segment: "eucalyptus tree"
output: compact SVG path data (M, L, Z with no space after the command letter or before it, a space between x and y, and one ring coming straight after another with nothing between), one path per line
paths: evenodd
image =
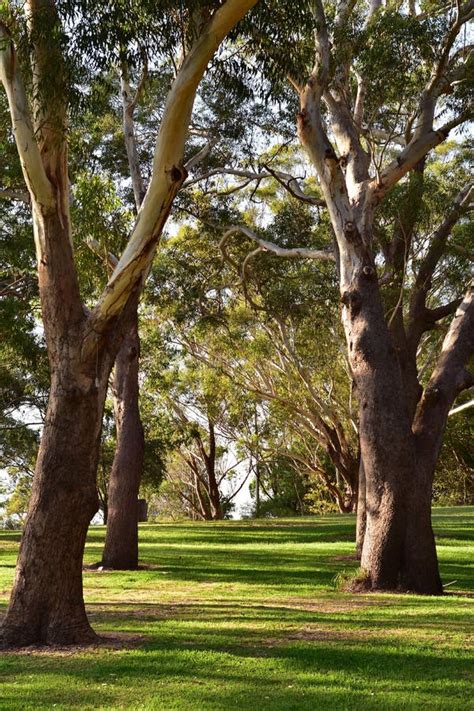
M347 365L337 321L337 310L330 304L336 288L334 264L327 249L331 241L331 232L325 216L315 217L308 205L282 202L276 207L273 220L257 232L231 228L225 233L220 243L224 259L235 267L254 241L258 244L244 258L239 269L241 280L238 290L247 302L248 320L246 339L243 349L247 362L243 369L239 363L239 350L227 350L226 366L234 372L232 377L246 382L248 388L269 403L269 412L280 413L286 423L283 433L281 455L285 455L310 476L319 478L341 512L355 511L358 491L358 457L357 424L351 406L350 382L347 376ZM237 308L237 330L242 322L244 309L240 303ZM238 249L232 243L236 232L241 232ZM322 259L328 261L324 267L317 263ZM219 352L211 357L219 362Z
M431 309L429 302L433 274L444 252L454 225L464 217L472 199L472 187L466 184L453 199L449 210L430 237L418 258L415 277L410 281L405 272L406 256L410 253L414 222L423 194L423 174L426 157L472 116L472 47L465 42L464 28L474 13L472 0L440 8L429 5L418 13L416 4L371 2L363 5L345 0L328 3L316 0L304 5L307 20L278 43L267 43L272 18L264 15L255 37L258 56L266 58L281 82L288 77L299 103L298 135L317 174L335 237L342 319L353 380L359 403L359 430L362 461L366 479L367 520L362 557L365 584L375 589L406 589L424 593L442 593L431 519L432 481L449 410L456 396L474 383L472 374L466 369L474 347L474 306L471 285L465 294ZM448 315L453 319L423 389L416 359L421 336ZM375 223L377 212L401 180L407 191L406 206L386 243L379 239ZM385 312L383 294L393 304L389 315Z
M243 411L233 437L245 443L249 456L266 469L274 462L286 460L286 470L291 461L302 478L319 479L341 512L355 511L358 482L358 446L355 413L351 413L351 394L342 334L337 321L337 307L332 307L330 299L336 288L334 262L328 258L326 270L309 257L313 251L307 245L318 243L317 256L331 244L331 230L324 217L318 218L311 206L288 198L288 190L272 177L273 183L256 192L257 199L266 196L268 225L259 234L266 251L258 247L253 259L246 256L254 240L244 236L237 243L228 232L222 239L218 223L228 221L230 212L238 220L237 204L244 205L247 197L242 190L227 197L227 215L221 201L214 207L209 202L209 192L194 194L195 206L206 212L208 225L184 227L177 236L167 241L156 264L148 295L148 304L164 341L178 348L177 356L205 366L228 383L228 408ZM277 241L284 256L291 254L299 259L279 259L268 253ZM254 410L248 410L247 398L254 402ZM162 364L162 357L157 354L153 358ZM300 247L292 252L293 243Z
M124 331L124 338L116 359L112 386L117 444L108 484L107 499L108 520L106 538L102 561L107 568L137 568L138 561L137 499L142 475L145 452L145 442L139 404L139 367L140 343L137 308L130 316ZM122 61L120 68L120 85L123 133L127 157L127 167L136 210L140 209L145 192L148 168L145 148L149 138L149 95L162 85L155 66L150 68L145 60L134 89L132 72L126 61ZM187 160L184 167L190 174L203 161L209 166L211 150L217 148L222 161L223 131L217 118L230 109L229 104L236 108L236 95L230 100L228 94L225 110L218 100L222 93L222 77L218 84L215 77L210 76L202 82L199 94L199 109L190 129L191 143L197 142L197 146L188 146L187 154L194 152ZM212 472L205 477L208 492L214 500L213 512L220 511L218 486L209 484L214 478L209 462L213 457L206 457L201 446L200 453L204 459L205 468ZM89 245L100 255L105 250L97 240L89 240ZM213 424L209 422L209 440L215 439ZM105 248L108 260L113 266L116 258ZM231 136L233 146L237 146L240 134ZM162 102L166 98L161 88ZM178 70L173 65L173 75ZM210 512L204 511L208 518ZM192 176L187 182L192 183Z
M138 315L138 303L136 303L123 326L123 339L116 357L112 387L116 436L116 447L107 489L107 530L102 562L105 567L119 569L135 569L138 565L138 494L143 471L145 443L139 405L139 369L140 345ZM134 124L134 113L147 77L146 65L143 69L142 77L134 94L131 88L127 63L123 60L121 68L120 85L122 97L123 132L129 171L137 215L145 194L145 185L140 164ZM106 251L106 260L111 270L116 268L118 261L114 254ZM100 243L89 241L91 248L100 250Z
M51 371L51 392L36 468L32 497L21 544L13 590L2 630L3 642L19 646L36 642L77 643L96 639L85 614L82 589L82 556L88 524L97 507L96 474L99 435L109 374L119 348L123 326L138 299L174 199L186 176L183 166L183 153L196 92L206 67L229 32L257 0L231 0L206 7L206 14L197 13L197 21L190 30L192 46L182 54L180 68L170 88L157 137L149 186L127 244L101 296L90 312L83 307L72 246L69 197L67 116L72 77L67 46L76 38L76 55L103 57L109 47L129 45L146 29L162 39L172 23L172 12L165 2L161 8L142 6L142 15L135 17L133 4L121 3L105 13L94 4L57 4L52 0L31 0L26 3L26 28L12 3L2 6L0 57L0 78L8 99L12 128L32 209L42 313ZM29 38L27 43L14 42L21 32ZM91 48L84 43L91 38L98 43Z
M138 305L131 313L125 326L122 344L116 358L112 386L117 444L109 480L107 496L108 510L107 530L102 562L107 568L128 569L138 567L138 555L137 500L142 474L146 447L139 403L139 368L140 346ZM120 67L120 86L123 135L127 158L127 170L130 181L136 212L140 210L147 183L148 162L145 150L149 134L150 115L146 113L150 102L149 95L158 88L163 103L166 98L156 66L150 68L145 58L134 88L131 69L126 61L122 61ZM212 147L221 142L222 136L213 114L213 109L219 89L212 77L202 83L199 94L199 110L196 117L198 130L192 123L190 129L191 143L198 146L188 145L187 158L183 168L190 173L203 161L207 161ZM89 240L89 246L100 255L104 250L98 240ZM106 260L114 267L116 263L116 257L105 248ZM207 10L195 8L195 19ZM211 487L214 497L218 497L217 487ZM190 38L185 35L184 39L186 51ZM171 72L176 76L177 68L175 63ZM209 438L213 437L211 424Z
M247 481L250 472L241 472L243 461L238 459L239 451L238 441L240 433L229 423L229 403L214 391L212 401L208 387L199 393L194 389L190 389L189 379L184 376L187 386L180 382L183 391L179 397L168 391L165 399L171 414L171 419L174 435L166 463L166 480L169 488L181 502L183 510L194 519L203 520L221 520L228 514L235 498ZM195 375L204 378L203 368Z

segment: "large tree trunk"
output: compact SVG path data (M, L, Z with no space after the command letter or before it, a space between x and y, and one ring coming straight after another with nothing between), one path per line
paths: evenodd
M143 466L144 452L144 437L139 408L139 352L138 317L136 309L115 362L115 371L113 387L115 418L117 430L117 445L111 472L108 493L108 517L106 539L102 561L104 567L119 569L136 569L138 565L138 495Z
M103 406L108 378L119 346L119 333L129 314L129 306L141 291L175 197L187 174L183 165L184 149L197 88L207 67L224 37L258 0L226 0L199 33L179 69L168 94L155 147L150 185L128 242L118 264L92 312L86 313L81 299L74 257L69 210L70 196L67 155L68 77L62 58L62 28L54 0L27 0L25 7L32 42L28 44L33 102L26 94L19 69L28 65L28 57L18 58L9 29L0 21L0 79L8 100L12 129L31 203L38 265L40 295L52 380L50 399L13 591L1 635L7 643L19 645L44 642L77 643L90 641L94 636L85 616L81 578L81 564L88 522L97 509L96 471Z
M386 423L378 433L369 426L364 414L366 392L362 389L360 430L367 481L367 529L362 556L362 567L369 572L372 584L376 588L399 588L425 594L441 594L443 589L439 573L435 542L431 521L431 502L433 478L449 410L457 394L474 382L473 376L465 368L474 350L474 290L471 285L458 309L445 338L439 359L413 418L409 417L410 431L404 435L400 427L402 414L396 402L404 402L403 394L391 386L392 397L384 404L379 397L372 403L379 405L379 420ZM396 460L387 459L378 476L376 468L370 471L366 453L379 448L381 444L397 450L401 459L401 466L396 467ZM390 577L390 567L378 564L388 550L401 555L392 562L394 576ZM377 350L372 342L369 353L373 353ZM385 412L392 417L392 425L387 419ZM389 379L387 366L384 377ZM408 411L409 395L405 400Z
M415 452L408 415L404 402L401 375L395 352L391 345L373 267L368 265L365 270L361 269L343 295L345 327L349 350L349 357L359 400L359 431L361 452L366 478L366 530L361 561L362 566L370 576L372 587L379 589L396 589L399 585L401 567L403 563L406 522L406 500L408 483L414 474Z
M405 537L404 559L400 577L400 588L423 594L437 595L443 593L443 587L439 571L435 540L432 528L431 516L433 471L427 473L421 462L419 462L413 483L413 487L409 492L407 504L407 525Z
M416 443L398 355L393 344L383 309L373 251L373 209L385 191L409 169L397 163L377 182L371 180L369 174L369 158L362 145L338 85L331 94L326 90L330 77L330 46L323 6L319 0L315 5L318 24L316 62L312 77L301 93L302 110L299 116L299 136L317 170L336 238L343 323L348 347L348 356L359 402L359 437L366 482L366 524L360 564L367 576L366 585L372 589L396 590L410 582L413 590L423 592L441 592L437 564L421 569L417 580L409 567L416 561L407 554L414 547L409 538L413 526L408 524L414 509L411 499L423 484L418 472ZM437 561L429 516L420 517L417 523L418 544L431 559ZM341 159L337 156L325 130L321 111L322 95L330 111L334 134ZM415 165L424 154L417 144L411 159Z
M21 544L13 590L2 631L2 642L8 645L21 646L35 643L58 644L74 644L92 642L96 637L88 622L84 607L82 583L82 557L89 522L99 507L95 480L106 378L102 377L100 387L93 378L77 379L75 383L61 371L54 373L45 424L34 479L32 496Z
M343 295L343 320L348 344L349 358L359 401L359 429L360 445L365 477L366 524L361 556L361 566L366 572L372 589L396 590L400 588L434 594L442 592L430 514L431 487L422 476L411 425L412 421L397 353L387 327L374 266L364 255ZM361 230L371 224L370 216L363 214ZM428 562L422 565L420 556ZM420 554L412 555L416 549Z
M348 44L346 52L334 52L347 28L354 5L340 2L329 24L322 0L314 0L315 34L315 61L311 76L302 88L294 81L300 95L301 111L298 117L298 135L316 169L335 236L342 314L350 363L359 401L359 436L366 481L366 527L361 563L372 589L410 589L417 592L441 593L441 588L430 513L432 479L448 411L457 394L474 383L474 376L464 371L474 348L474 301L472 291L467 294L448 332L437 364L423 396L418 381L416 354L421 334L450 313L457 302L435 309L428 309L426 300L434 271L443 252L449 232L471 200L472 186L466 186L456 200L456 207L433 236L418 273L410 301L408 333L405 328L403 303L407 260L416 219L422 205L424 160L431 150L445 141L452 129L468 120L465 113L434 129L437 104L450 71L450 53L464 24L470 19L472 9L469 3L459 11L443 40L441 53L434 60L432 72L420 96L416 126L406 122L403 148L390 163L382 161L374 172L366 143L362 139L368 78L360 74L355 101L350 100L353 57ZM393 187L412 170L406 202L391 244L385 244L385 275L395 288L388 296L391 316L385 316L379 289L374 243L373 212ZM370 1L364 21L366 28L381 5L380 0Z
M368 574L372 589L404 589L426 594L438 594L442 592L434 538L431 523L431 491L436 455L428 461L426 453L421 451L412 428L412 407L410 395L407 391L392 338L387 329L374 268L368 265L360 269L343 297L345 309L344 322L349 349L349 357L359 400L359 429L361 452L366 483L366 524L360 564Z

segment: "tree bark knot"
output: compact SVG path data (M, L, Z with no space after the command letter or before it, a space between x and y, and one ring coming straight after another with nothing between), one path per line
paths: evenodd
M339 164L339 160L335 152L332 148L333 147L329 147L325 149L324 159L325 163L330 164Z
M341 298L341 302L348 308L350 312L351 318L355 317L360 311L362 302L360 295L357 291L348 291L350 290L344 292Z
M308 112L306 109L302 109L301 111L297 113L296 117L298 126L302 129L308 124L309 120L308 116Z
M361 244L362 240L359 232L355 223L349 220L344 223L344 234L348 242L352 244Z
M425 403L432 405L436 404L441 398L442 394L441 389L434 387L436 388L428 388L425 390L424 397Z
M362 274L366 279L371 281L375 280L376 276L376 270L370 265L364 265L362 268Z
M177 183L184 182L188 175L187 169L183 166L179 166L173 165L170 171L170 175L173 182Z

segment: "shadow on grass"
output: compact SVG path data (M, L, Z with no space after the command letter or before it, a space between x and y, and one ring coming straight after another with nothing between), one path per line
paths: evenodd
M143 636L143 645L123 650L100 648L65 657L44 653L5 656L2 660L2 709L99 708L225 710L293 711L336 710L463 709L470 706L469 674L472 660L462 641L469 626L471 606L467 600L396 595L346 595L329 591L335 573L357 567L357 562L336 559L352 551L354 518L331 517L324 519L284 522L233 522L218 524L140 526L142 562L160 566L156 569L124 572L85 573L86 586L115 601L86 605L94 628L99 632ZM468 549L463 543L469 517L464 509L461 516L435 512L435 529L440 535L443 580L457 580L455 587L470 586ZM87 559L99 559L105 528L92 528L88 540ZM140 601L141 594L160 599L158 586L179 600L168 605ZM3 540L18 541L18 534L7 533Z
M236 550L196 548L183 546L179 551L171 551L163 544L152 551L141 548L141 562L155 566L153 570L134 571L128 575L129 582L139 585L139 580L149 583L153 581L174 580L180 582L239 584L278 587L286 590L290 588L307 587L330 589L334 587L334 580L339 572L357 570L359 563L355 560L338 560L341 554L351 553L351 548L343 547L326 551L320 549L312 551L308 548L291 551L270 549L248 550L242 549ZM472 584L472 568L468 559L460 561L440 558L442 580L446 583L455 583L451 589L468 590ZM108 575L118 576L124 573L107 571L101 574L106 584Z
M127 707L157 708L193 708L215 709L238 708L310 709L341 708L413 708L413 693L436 709L452 708L453 686L468 699L469 654L460 652L453 656L432 645L414 647L395 636L367 637L361 629L352 638L349 631L336 629L330 616L323 619L328 625L320 630L316 641L309 639L292 639L286 631L269 631L271 639L265 639L266 631L253 628L251 622L262 622L262 612L273 621L286 621L287 607L246 606L244 627L221 627L226 621L238 624L236 606L209 604L195 606L181 605L177 618L164 630L162 618L130 616L116 619L121 631L142 632L141 625L148 629L146 647L125 653L98 654L85 651L82 655L64 659L38 654L34 658L9 656L3 671L15 670L15 688L3 693L3 702L16 709L15 694L23 683L33 689L36 703L51 707L60 700L62 707L76 704L80 707L98 706L109 709L127 699ZM70 703L46 684L52 678L59 689L64 684L76 693ZM292 611L291 622L314 622L314 612ZM183 704L175 707L172 701L178 691ZM361 621L356 618L346 621L353 626ZM393 705L386 693L396 695ZM112 614L108 605L106 619L110 620ZM382 692L384 701L372 697ZM217 621L221 626L208 626Z
M408 596L382 597L374 595L363 597L340 596L335 599L331 596L316 599L313 603L299 599L288 598L286 604L229 603L224 599L214 602L159 604L108 603L87 605L90 620L112 625L131 633L130 625L140 627L140 633L147 633L146 624L167 621L212 625L206 628L206 634L215 635L220 625L224 635L234 635L228 628L230 623L238 622L247 625L308 625L322 624L330 636L328 625L363 634L376 631L383 637L385 632L399 636L399 632L411 630L415 633L438 631L441 642L445 634L466 631L472 619L472 605L467 605L460 609L453 609L453 605L459 604L459 600L451 600L446 604L444 599L419 599ZM240 628L234 632L237 637L243 634ZM261 636L261 631L254 633Z
M140 544L156 546L158 537L162 545L212 545L217 544L221 546L229 547L249 544L264 545L319 543L323 542L348 541L354 540L355 528L355 518L351 517L338 523L332 522L309 524L296 523L294 527L273 524L269 525L235 525L231 522L223 524L215 523L207 523L202 526L181 524L177 525L165 524L150 526L140 526ZM92 528L87 538L89 543L104 542L104 532Z
M259 586L265 586L285 590L311 587L315 589L332 587L334 578L338 571L347 570L349 566L347 562L339 563L324 560L315 556L308 556L305 561L301 556L288 558L288 567L283 566L281 556L275 556L275 565L271 566L273 556L236 556L233 561L224 556L217 556L210 558L198 556L193 560L192 556L182 556L180 560L171 561L168 556L153 559L145 558L144 563L159 562L160 570L132 571L125 578L122 571L106 572L101 573L101 584L105 586L114 584L114 577L122 579L122 589L129 587L139 587L145 580L148 588L154 581L161 583L165 580L183 583L193 583ZM98 574L86 572L86 581L91 579L87 576ZM358 564L353 564L354 570Z

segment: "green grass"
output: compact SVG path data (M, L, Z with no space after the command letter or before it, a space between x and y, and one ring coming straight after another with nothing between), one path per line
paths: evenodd
M133 572L86 572L84 577L87 606L94 627L98 632L121 637L125 648L98 647L66 654L56 651L4 655L0 660L0 709L161 709L266 711L364 709L382 711L393 709L474 709L470 672L473 666L468 637L472 623L473 601L466 594L473 585L472 568L474 508L436 509L434 518L443 580L451 594L443 599L402 595L353 595L334 591L334 575L356 568L356 562L348 558L353 550L354 518L335 516L277 521L144 525L140 527L141 559L150 569ZM0 599L5 608L11 584L19 535L0 531L1 560ZM86 563L99 561L104 537L104 527L91 528L86 551Z

